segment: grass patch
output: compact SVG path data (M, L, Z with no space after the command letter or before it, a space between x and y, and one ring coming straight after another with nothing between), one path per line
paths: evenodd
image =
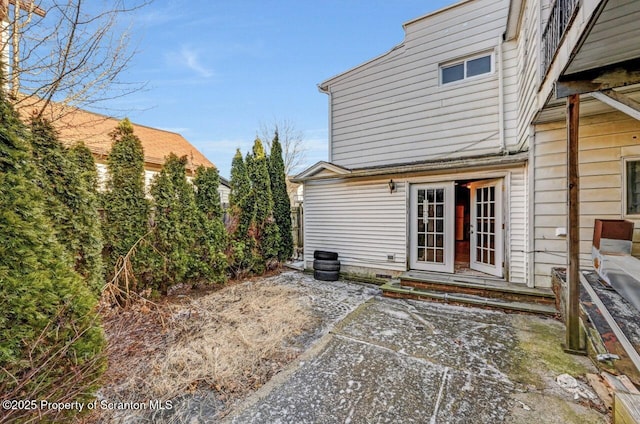
M512 372L512 378L517 382L542 388L545 384L542 375L550 373L555 376L566 373L575 377L591 371L584 363L574 356L563 352L562 345L565 339L564 327L561 323L547 319L543 320L529 316L521 315L514 317L514 325L517 331L518 343L517 350L514 354L516 358Z
M203 389L214 389L222 401L243 395L261 386L302 352L295 342L296 337L311 328L315 322L306 298L299 290L272 282L257 279L246 283L233 285L205 295L190 295L173 302L164 303L155 310L130 310L122 312L106 320L106 330L110 345L109 367L105 384L101 391L104 397L120 401L143 402L150 399L168 400Z

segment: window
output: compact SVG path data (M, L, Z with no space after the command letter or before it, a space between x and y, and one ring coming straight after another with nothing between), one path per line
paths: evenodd
M466 59L460 62L441 66L441 80L442 84L446 84L493 72L492 71L492 54L488 54L482 56Z
M640 158L637 159L625 161L625 181L626 185L625 212L626 215L640 215Z

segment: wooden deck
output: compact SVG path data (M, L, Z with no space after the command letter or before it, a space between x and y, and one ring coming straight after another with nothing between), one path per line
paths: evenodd
M530 288L523 285L509 283L503 280L477 272L471 272L451 274L417 271L409 271L400 276L400 282L384 284L381 288L385 297L406 298L421 300L426 300L510 311L549 315L556 315L555 296L550 289L544 289Z

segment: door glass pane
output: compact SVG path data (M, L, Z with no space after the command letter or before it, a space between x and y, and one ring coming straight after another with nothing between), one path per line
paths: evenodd
M427 190L427 198L426 200L429 204L433 204L434 200L434 190Z
M423 262L440 263L444 263L444 243L445 219L450 219L445 217L445 188L435 188L431 189L418 190L418 199L423 201L418 205L417 228L416 242L418 247L417 260Z
M495 220L497 211L495 202L496 190L495 186L489 186L487 187L477 188L475 192L476 196L476 216L475 220L476 236L476 262L491 265L495 265L495 245L496 241L495 236L496 231L495 224Z
M427 254L426 261L429 262L435 262L435 258L434 251L433 249L427 249Z

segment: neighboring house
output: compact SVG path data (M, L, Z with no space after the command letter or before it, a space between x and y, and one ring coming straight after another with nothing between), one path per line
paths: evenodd
M93 153L97 168L100 183L102 188L107 178L107 157L113 141L110 135L119 124L119 120L114 118L76 108L68 107L55 103L46 109L44 117L52 122L61 140L68 145L78 142L83 142ZM187 157L187 178L192 179L198 166L214 167L215 165L200 152L181 135L177 133L132 123L135 135L140 139L144 150L145 170L145 183L148 188L155 175L159 173L167 155L171 153ZM228 205L228 198L230 190L230 183L222 177L219 189L222 205ZM27 110L20 111L25 115Z
M409 270L486 275L529 286L550 287L550 268L566 264L567 192L566 166L567 148L564 99L554 100L553 83L574 72L584 80L593 75L591 69L637 58L640 47L637 25L640 1L584 1L566 37L555 27L559 9L578 3L574 0L557 0L552 11L551 0L466 0L405 23L405 40L387 53L321 83L318 88L329 96L329 162L319 162L294 178L305 185L305 262L310 268L314 250L338 251L344 271L376 275L399 275ZM639 200L640 176L639 122L598 101L586 101L583 108L581 151L582 199L581 227L583 264L588 267L594 217L640 219ZM558 55L546 43L544 33L550 14L553 33L561 43Z

